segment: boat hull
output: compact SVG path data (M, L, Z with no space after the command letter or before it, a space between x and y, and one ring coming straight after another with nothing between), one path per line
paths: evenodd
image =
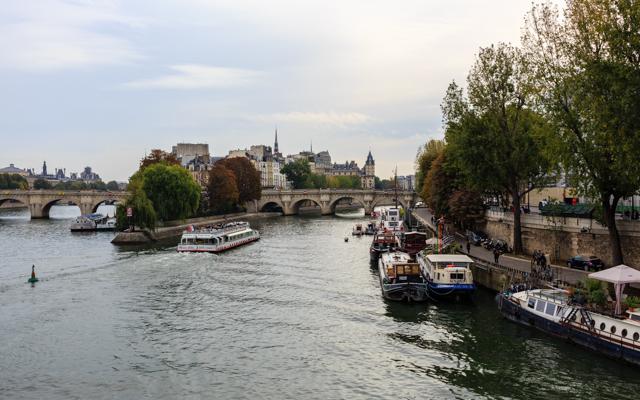
M429 296L439 298L441 299L446 298L450 298L454 299L459 297L464 296L470 297L476 290L476 285L464 283L465 284L441 284L430 282L429 281L428 285L428 290Z
M425 302L428 298L426 294L426 285L415 283L406 283L386 284L381 280L382 295L385 299L394 301L415 302Z
M569 341L587 349L594 351L614 359L621 359L636 365L640 365L640 341L634 349L615 343L605 339L606 336L600 334L595 331L590 331L585 327L580 327L572 325L560 323L544 318L531 312L508 299L505 295L501 293L496 297L501 314L510 321L533 328L538 330Z

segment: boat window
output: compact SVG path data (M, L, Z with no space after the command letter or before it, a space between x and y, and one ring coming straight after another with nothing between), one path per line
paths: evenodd
M613 324L610 329L611 333L615 334L617 329L615 325L614 327Z
M633 339L634 341L638 341L639 338L640 340L640 334L637 332L636 331L633 335Z
M626 337L628 332L627 329L623 329L621 332L622 337Z
M542 300L537 300L536 309L536 311L543 312L544 312L545 306L546 306L546 302Z
M451 273L450 276L451 279L458 280L463 280L464 278L464 273Z
M549 315L554 315L555 313L555 304L551 303L547 303L545 313Z
M600 324L600 330L603 331L606 329L606 325L604 322Z
M632 314L630 318L631 320L636 321L640 321L640 315L638 315Z
M528 307L533 309L535 306L535 299L533 298L529 298L528 301Z

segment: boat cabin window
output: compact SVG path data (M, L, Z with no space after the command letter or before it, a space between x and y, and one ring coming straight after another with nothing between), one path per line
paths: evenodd
M638 341L640 338L640 334L637 332L636 331L633 335L633 339L634 341Z
M529 298L528 301L528 307L533 309L535 306L535 299L531 298Z
M552 316L555 314L556 305L552 303L547 303L545 313Z
M537 300L536 309L536 311L543 312L544 312L545 306L546 306L546 302L542 300Z
M463 280L464 278L464 273L451 273L450 275L450 279L455 280Z
M623 329L621 332L622 337L626 337L628 332L627 329Z
M634 314L630 315L630 317L631 320L640 322L640 315L637 315Z
M600 330L604 331L606 329L606 325L604 322L600 324Z

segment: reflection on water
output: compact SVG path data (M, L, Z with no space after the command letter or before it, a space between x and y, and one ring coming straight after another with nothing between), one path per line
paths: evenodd
M480 291L472 303L401 304L383 300L376 272L369 267L369 237L343 242L344 233L349 231L355 221L332 217L313 218L283 217L252 223L262 234L260 241L220 255L176 253L175 240L154 246L121 249L110 244L113 234L72 235L67 229L72 220L0 220L0 338L0 398L196 398L361 399L499 398L522 399L575 398L634 398L640 389L639 369L621 364L504 320L499 314L491 292ZM34 262L41 281L32 288L25 283Z

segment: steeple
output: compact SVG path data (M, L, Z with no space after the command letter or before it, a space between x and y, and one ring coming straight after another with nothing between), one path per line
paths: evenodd
M310 147L310 152L313 153L313 149L312 140L311 138Z
M46 161L43 162L42 175L45 176L47 175L47 168Z
M365 165L375 165L375 162L373 158L370 149L369 151Z
M273 149L274 153L275 154L279 153L278 140L277 132L277 128L276 126L275 132L275 136L274 151Z

